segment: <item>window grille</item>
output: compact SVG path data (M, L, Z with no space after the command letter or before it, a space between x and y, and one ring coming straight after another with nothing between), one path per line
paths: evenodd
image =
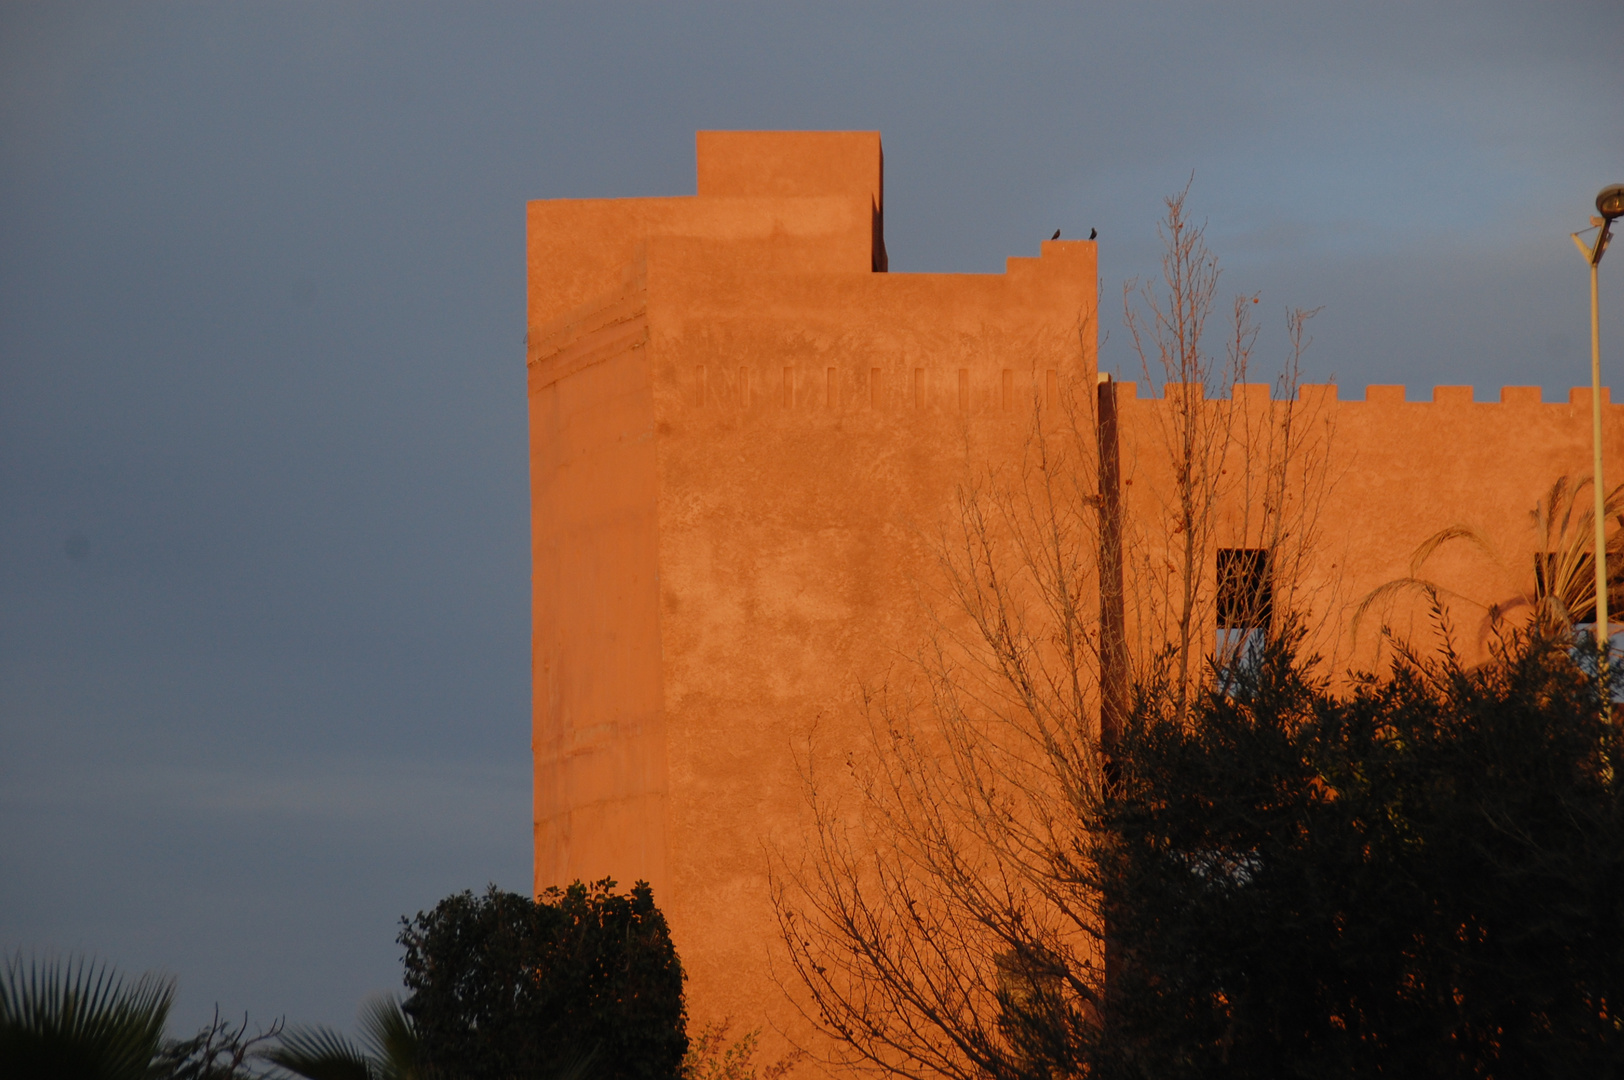
M1255 664L1261 655L1272 617L1273 586L1271 553L1267 549L1249 548L1218 549L1216 561L1217 603L1217 629L1216 658L1222 666Z

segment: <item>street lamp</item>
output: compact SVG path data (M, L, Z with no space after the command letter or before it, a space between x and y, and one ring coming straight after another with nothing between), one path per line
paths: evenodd
M1599 216L1590 219L1598 231L1593 244L1586 244L1578 233L1572 234L1574 242L1590 267L1592 410L1596 622L1594 635L1603 680L1607 676L1610 627L1607 602L1607 567L1605 543L1605 496L1603 480L1601 385L1600 370L1598 268L1610 238L1613 220L1624 215L1624 184L1614 184L1602 190L1595 199Z

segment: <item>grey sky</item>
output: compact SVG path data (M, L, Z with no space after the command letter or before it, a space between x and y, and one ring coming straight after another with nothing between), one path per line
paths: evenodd
M1320 306L1309 375L1332 375L1356 398L1366 382L1475 383L1482 398L1507 381L1565 391L1588 378L1586 276L1566 233L1584 226L1598 188L1624 179L1624 7L1614 3L1316 5L818 4L798 5L0 5L0 947L92 951L129 969L164 968L180 976L179 1026L198 1024L212 1009L347 1025L365 993L399 984L394 922L460 887L529 885L527 490L523 366L523 201L537 197L691 194L696 128L857 128L883 131L887 160L887 238L893 271L995 271L1051 234L1100 232L1106 364L1132 371L1118 317L1122 279L1154 270L1161 198L1187 181L1233 293L1261 291L1275 357L1285 308ZM1624 261L1603 267L1604 349L1624 364Z

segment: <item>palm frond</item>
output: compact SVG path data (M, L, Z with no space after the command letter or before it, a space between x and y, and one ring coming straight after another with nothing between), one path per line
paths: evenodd
M282 1034L276 1047L264 1052L261 1056L289 1073L312 1080L377 1080L373 1067L362 1050L340 1033L323 1025L288 1029Z
M410 1017L404 1012L400 1001L392 995L379 995L368 999L362 1005L360 1018L361 1038L378 1069L379 1076L384 1080L417 1080L422 1071L419 1039Z
M1594 605L1594 510L1583 497L1593 484L1587 476L1576 481L1565 475L1557 477L1530 515L1539 542L1532 589L1517 598L1485 604L1470 600L1473 605L1486 608L1490 622L1526 605L1534 619L1552 628L1570 627ZM1504 566L1486 536L1473 527L1456 523L1425 538L1412 554L1406 576L1379 585L1361 600L1351 621L1352 640L1357 643L1360 624L1373 607L1392 603L1404 594L1419 594L1435 605L1445 598L1469 600L1423 576L1425 566L1444 546L1461 541L1475 547L1494 564ZM1624 483L1611 490L1604 500L1604 516L1618 520L1619 527L1607 541L1609 577L1608 592L1610 609L1624 610L1624 571L1613 569L1615 564L1624 569Z
M0 982L0 1073L7 1077L95 1076L118 1080L145 1080L160 1043L174 995L174 980L145 974L130 985L110 966L80 957L26 961L20 953L8 958Z
M1592 486L1589 477L1573 483L1565 476L1558 478L1533 516L1542 533L1542 553L1533 596L1537 614L1556 626L1569 626L1595 607L1594 508L1584 505L1581 495ZM1615 568L1615 560L1624 561L1624 529L1619 529L1606 542L1608 554L1608 580L1609 606L1615 608L1624 584ZM1624 506L1624 485L1618 485L1603 500L1603 518L1613 518L1624 526L1619 510Z
M1477 547L1492 560L1496 558L1493 548L1485 537L1474 528L1463 525L1453 525L1443 529L1424 540L1412 555L1408 574L1412 578L1418 577L1424 565L1438 549L1453 541L1465 541Z
M1413 576L1409 576L1389 581L1375 588L1361 600L1354 612L1351 622L1352 639L1357 641L1358 633L1363 620L1373 607L1391 602L1404 595L1418 594L1435 602L1439 588L1432 582Z

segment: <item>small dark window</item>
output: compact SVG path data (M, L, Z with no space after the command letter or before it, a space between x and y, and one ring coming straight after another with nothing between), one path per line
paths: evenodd
M1217 624L1220 629L1268 629L1272 614L1272 568L1268 549L1218 549L1217 556Z
M1226 669L1233 665L1254 666L1260 661L1272 614L1272 565L1268 549L1218 549L1216 566L1217 590L1217 626L1216 659Z

